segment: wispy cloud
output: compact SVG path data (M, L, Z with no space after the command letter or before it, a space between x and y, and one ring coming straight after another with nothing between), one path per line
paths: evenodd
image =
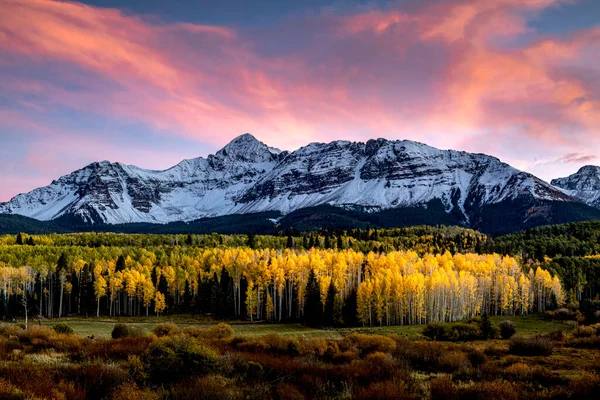
M412 2L410 7L349 9L290 17L263 27L228 27L171 22L78 3L43 0L1 0L0 7L0 99L1 129L28 133L39 146L28 146L28 159L67 173L71 165L60 159L39 156L44 143L61 140L61 128L76 115L81 129L69 128L86 155L81 161L123 156L127 162L134 162L133 149L128 155L106 140L96 122L99 117L112 127L135 127L176 140L192 140L216 148L242 132L251 132L270 145L292 149L309 142L339 139L364 140L374 137L407 138L442 147L490 153L549 178L549 168L539 169L539 159L549 159L566 166L595 161L592 155L600 149L600 27L558 36L539 36L528 24L529 18L566 2L558 0L452 0ZM177 162L177 154L161 155L159 148L148 157ZM17 189L5 183L0 199L15 194ZM9 139L0 137L0 145L11 146Z

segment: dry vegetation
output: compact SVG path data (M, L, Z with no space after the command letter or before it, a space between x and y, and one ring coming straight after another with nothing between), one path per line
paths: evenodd
M396 399L400 398L467 399L595 399L600 386L600 331L598 326L579 327L570 334L560 332L529 336L517 335L508 340L480 340L458 343L408 339L397 335L382 336L351 333L341 340L294 338L271 334L260 337L236 337L230 325L220 324L207 329L190 328L182 329L170 322L155 325L152 335L144 334L128 325L116 327L115 339L90 339L71 334L64 323L55 328L31 326L26 330L16 325L6 325L0 329L0 398L15 399L53 398L58 399L199 399L300 399L307 398L330 399Z

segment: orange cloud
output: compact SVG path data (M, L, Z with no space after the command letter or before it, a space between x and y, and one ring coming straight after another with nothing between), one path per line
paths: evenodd
M369 10L341 15L321 14L313 18L281 21L267 28L237 28L162 21L77 3L42 0L1 0L0 5L0 72L7 78L0 80L0 88L17 106L0 112L9 123L42 133L44 124L31 122L26 113L34 112L41 119L68 109L121 121L142 122L155 133L221 145L237 134L250 131L269 144L290 149L314 141L341 139L363 140L373 137L410 138L441 147L493 153L524 168L535 167L537 154L551 152L551 158L598 149L600 139L595 131L600 124L600 89L596 83L599 76L600 29L583 30L568 36L539 36L528 25L529 16L565 2L558 0L441 0L410 9ZM19 72L22 68L43 69L43 73ZM524 34L532 35L527 41L517 41ZM525 144L514 150L515 139Z

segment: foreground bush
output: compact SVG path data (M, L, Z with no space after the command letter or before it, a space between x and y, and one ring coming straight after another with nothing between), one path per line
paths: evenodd
M509 339L515 335L516 333L516 328L513 322L508 320L504 320L506 321L501 321L498 325L502 339Z
M512 354L526 356L547 356L552 354L553 346L551 339L548 336L537 335L536 336L528 337L517 336L510 339L509 346L509 352Z
M25 330L25 329L18 331L17 335L20 341L26 343L33 343L34 341L43 342L47 342L51 338L55 336L56 332L52 329L42 326L36 326L34 325Z
M430 339L440 341L469 341L476 340L481 338L481 331L477 323L467 323L461 322L463 323L444 324L436 323L429 324L423 329L422 334Z
M130 336L131 332L130 328L126 325L121 323L117 324L116 324L112 331L111 336L113 339L118 339L128 337Z
M171 336L176 334L179 333L179 329L175 324L168 322L164 323L157 324L154 328L153 327L152 333L156 335L158 337Z
M173 381L186 374L201 374L208 373L215 370L217 362L217 355L215 351L192 338L184 336L173 336L160 338L152 343L145 355L146 365L146 369L150 376L154 381L161 382Z
M235 332L231 325L224 323L220 323L215 326L207 329L189 328L184 329L184 333L188 335L196 338L215 339L224 339L233 336Z
M54 331L60 334L73 334L74 331L73 330L68 324L64 323L59 323L53 326Z

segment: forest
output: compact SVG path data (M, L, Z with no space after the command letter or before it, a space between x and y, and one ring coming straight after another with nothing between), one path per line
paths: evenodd
M80 233L32 235L21 233L0 238L0 398L15 399L338 399L595 399L600 387L600 311L598 269L600 223L589 222L534 229L506 236L490 237L473 230L456 227L433 226L387 229L328 229L312 232L289 231L274 235ZM284 327L297 327L291 334ZM99 333L108 324L106 336Z
M0 242L0 311L4 317L35 316L51 318L69 315L107 316L188 313L210 313L221 317L273 321L300 321L317 326L364 325L395 325L458 321L485 313L493 315L520 315L554 309L566 302L566 293L557 268L546 269L539 263L524 264L517 258L507 255L477 253L493 246L482 234L470 230L442 227L417 227L388 230L325 231L320 233L275 236L247 235L132 235L97 233L33 236L22 234L3 237Z

